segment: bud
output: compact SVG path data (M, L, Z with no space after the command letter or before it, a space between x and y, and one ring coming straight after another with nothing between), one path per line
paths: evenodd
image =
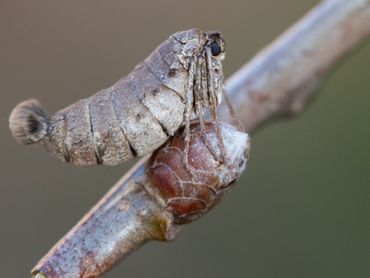
M188 154L188 167L184 162L185 135L182 129L178 132L159 149L153 153L148 162L147 169L147 176L151 184L147 190L152 193L159 203L172 213L177 224L183 224L193 221L201 216L220 201L224 193L242 173L245 168L250 148L250 142L248 134L239 131L234 127L225 123L217 122L209 122L205 124L205 132L202 132L201 125L197 122L191 125L190 148ZM217 135L218 126L221 134L221 138ZM225 145L224 152L222 152L222 143Z

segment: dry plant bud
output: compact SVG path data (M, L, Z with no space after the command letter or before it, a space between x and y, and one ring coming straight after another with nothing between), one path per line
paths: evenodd
M225 123L217 122L207 122L205 126L206 133L203 132L199 123L193 123L190 127L190 148L188 154L188 161L190 167L186 167L184 161L185 135L181 130L162 147L152 154L147 165L147 175L152 187L146 189L156 197L157 201L175 216L175 223L182 224L195 220L201 216L220 201L224 193L242 173L245 168L250 148L250 140L248 134L239 131L234 127ZM217 159L221 154L221 149L217 134L217 125L219 125L221 135L225 148L225 156L223 160Z

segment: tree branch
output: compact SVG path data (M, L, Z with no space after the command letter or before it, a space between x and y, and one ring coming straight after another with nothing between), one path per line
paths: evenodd
M240 118L249 132L269 120L286 115L293 115L303 109L306 103L315 93L321 82L339 62L341 57L349 52L370 35L370 0L326 0L317 6L302 19L288 30L268 47L262 51L251 61L229 78L226 83L226 89L230 96ZM230 119L229 114L224 104L221 108L222 119Z
M370 0L326 0L316 7L300 21L226 81L226 89L246 130L251 132L266 122L284 115L292 115L302 110L308 101L314 94L318 86L341 58L370 35ZM148 183L145 173L145 157L111 189L76 225L70 232L66 235L43 257L32 271L34 277L96 277L102 275L129 253L137 248L144 242L151 239L170 240L174 238L179 228L173 224L172 216L157 204L150 196L145 189ZM220 115L222 119L231 120L225 104L220 105Z

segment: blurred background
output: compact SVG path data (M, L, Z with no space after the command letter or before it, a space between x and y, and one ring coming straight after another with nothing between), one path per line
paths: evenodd
M318 0L219 0L97 1L1 0L0 5L0 205L0 257L1 277L29 277L29 270L100 198L129 168L133 163L112 167L78 168L55 161L40 146L30 147L18 145L11 136L8 127L8 116L14 105L27 98L33 97L41 100L49 112L54 112L111 84L128 72L170 34L180 30L196 27L206 30L220 30L227 41L227 58L224 63L226 77L230 75L316 4ZM322 88L314 103L301 115L293 119L271 123L253 135L253 148L247 171L219 206L200 220L185 227L173 243L150 242L130 256L105 277L251 277L255 278L286 277L370 277L370 55L369 42L341 63Z

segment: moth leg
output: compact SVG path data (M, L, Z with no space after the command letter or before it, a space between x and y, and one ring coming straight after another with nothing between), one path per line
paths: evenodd
M224 163L226 160L226 151L223 139L221 133L220 122L217 116L217 112L213 114L215 115L214 119L216 123L215 128L216 126L216 136L219 142L221 151L221 156L219 161L222 163ZM214 106L212 106L212 110L216 110L216 107Z
M184 132L185 136L184 143L185 141L184 152L184 163L186 170L194 176L196 172L194 168L190 166L188 159L190 146L190 126L191 116L193 105L194 80L194 74L196 63L195 61L192 61L189 70L189 78L187 86L187 90L185 108L184 117L185 123L185 127Z
M196 94L195 95L196 101L195 100L197 114L198 114L201 132L201 138L203 142L207 149L213 157L217 160L217 155L215 152L213 146L212 148L212 144L208 143L208 139L206 131L205 126L203 115L203 106L201 101L200 100L199 91L194 93ZM205 186L212 190L216 197L217 193L217 190L211 185L204 185L203 183L203 186Z
M208 47L206 50L206 55L207 59L206 61L208 77L208 89L210 98L210 102L212 117L213 119L216 123L216 136L219 142L220 147L221 151L221 156L219 160L222 163L224 163L226 159L226 151L221 133L218 116L217 113L217 100L216 98L214 85L213 75L211 72L211 51Z
M204 83L202 76L204 59L200 57L198 60L197 68L197 72L196 85L194 93L195 103L196 112L199 118L200 127L201 131L201 137L206 147L213 157L217 160L219 160L219 159L215 150L212 146L213 145L208 142L207 132L206 131L204 119L204 107L203 103L208 100L207 99L203 97L207 94L207 88L205 84Z

